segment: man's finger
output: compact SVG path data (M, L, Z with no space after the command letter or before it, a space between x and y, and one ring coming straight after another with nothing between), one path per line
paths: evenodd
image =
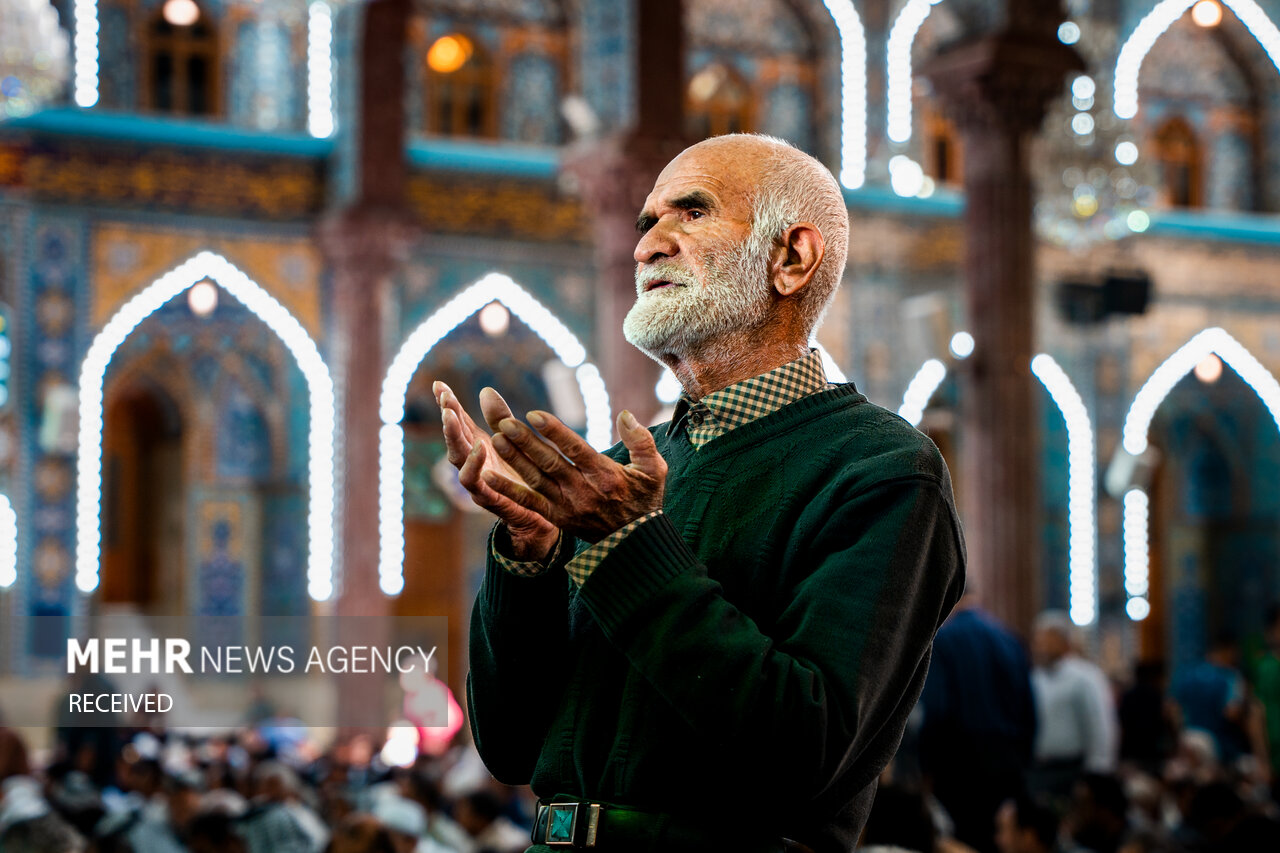
M528 413L526 421L578 467L587 470L598 467L603 456L588 444L584 439L554 416L542 411L535 410Z
M459 481L470 494L474 502L483 508L498 513L501 496L494 492L482 478L487 449L482 442L476 441L459 470Z
M667 463L658 450L654 439L649 430L639 423L629 411L625 410L618 417L618 429L620 437L630 453L630 466L648 476L664 481L667 471Z
M559 487L548 478L546 473L536 460L533 460L503 432L497 432L492 439L493 447L499 457L513 469L529 487L544 494L558 493ZM555 453L553 448L550 453Z
M497 492L483 479L481 474L488 449L479 441L466 458L463 465L459 470L459 481L467 490L473 502L478 506L510 524L514 522L526 510L509 498Z
M466 460L472 446L464 438L461 425L455 413L450 409L445 408L442 413L443 431L446 444L448 461L456 468L460 468Z
M452 411L457 417L461 430L462 439L468 447L481 438L486 438L488 434L481 430L474 420L468 413L452 390L446 383L436 381L433 385L433 390L439 391L437 400L442 409Z
M545 475L553 478L563 474L572 468L570 464L553 445L549 443L531 429L513 418L505 418L498 423L499 433L507 438L514 447L527 458L529 462Z
M480 476L484 459L484 448L482 442L476 441L459 468L458 475L460 484L474 494L482 483Z
M514 417L511 409L502 396L494 388L486 386L480 390L479 398L482 414L492 433L498 432L498 424L504 419Z
M526 486L515 482L492 471L484 471L481 476L482 482L496 493L511 500L518 505L535 512L550 519L550 514L552 510L550 502L544 497Z

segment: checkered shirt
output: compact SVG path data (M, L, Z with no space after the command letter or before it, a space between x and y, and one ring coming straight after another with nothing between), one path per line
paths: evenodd
M819 351L811 350L808 355L760 375L734 384L695 401L683 393L678 401L668 428L668 436L684 428L695 451L732 430L764 417L799 399L835 387L826 378ZM582 585L613 548L638 526L663 513L661 508L633 521L594 544L587 544L565 567L575 584ZM496 540L491 542L491 554L504 569L523 576L538 575L554 564L561 551L563 536L557 543L551 556L543 562L522 562L503 556Z
M506 556L503 551L511 552L509 534L504 524L498 523L491 531L489 552L503 569L513 574L524 577L532 577L540 574L556 563L560 556L564 540L563 531L558 537L550 555L541 561L522 561Z

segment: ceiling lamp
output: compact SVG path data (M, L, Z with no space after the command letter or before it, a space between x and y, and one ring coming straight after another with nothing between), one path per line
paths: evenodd
M1037 187L1034 215L1038 236L1079 253L1148 229L1151 221L1147 211L1157 200L1155 163L1153 157L1145 157L1123 123L1116 118L1106 101L1110 91L1088 74L1077 75L1069 81L1062 96L1051 104L1045 132L1035 143ZM1079 23L1083 44L1096 42L1091 20Z
M430 47L427 54L427 62L430 68L437 73L446 74L454 72L463 67L471 57L475 48L467 37L459 33L441 36Z
M191 287L187 292L189 309L198 317L206 317L212 314L218 306L219 296L217 286L206 278Z
M1222 20L1222 8L1216 0L1199 0L1192 9L1191 13L1193 22L1201 27L1208 28L1216 27Z
M1210 352L1194 367L1194 374L1198 380L1205 384L1213 384L1222 376L1223 366L1221 359L1215 354Z
M508 331L510 320L510 313L501 302L494 300L479 312L479 323L485 334L491 337L500 337Z
M200 18L200 10L194 0L166 0L162 12L165 21L175 27L186 27L195 24Z

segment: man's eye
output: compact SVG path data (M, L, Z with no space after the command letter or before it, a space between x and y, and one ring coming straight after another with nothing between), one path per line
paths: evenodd
M700 210L694 209L686 212L687 217L691 219L699 219L705 217L705 212Z

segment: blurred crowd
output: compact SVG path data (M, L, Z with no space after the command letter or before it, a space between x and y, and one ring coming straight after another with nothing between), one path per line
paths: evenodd
M1029 651L1012 632L983 610L976 596L967 595L938 634L928 679L901 749L883 778L861 846L864 850L955 853L1276 853L1280 850L1280 604L1268 611L1265 648L1246 658L1229 632L1213 638L1204 659L1172 674L1159 662L1139 662L1123 679L1110 678L1087 654L1078 631L1064 613L1049 611L1036 618Z
M46 767L36 769L17 730L0 728L0 851L7 853L413 853L514 853L528 847L534 800L529 792L494 783L474 750L459 739L434 754L420 754L404 767L389 763L369 736L358 735L322 752L298 728L262 725L217 735L167 732L154 728L65 728L58 731L58 745Z
M1062 613L1046 612L1036 620L1029 649L967 594L937 637L928 679L898 754L884 775L860 848L881 853L1274 853L1280 852L1280 605L1270 611L1264 650L1244 657L1231 635L1215 637L1204 659L1169 676L1161 664L1142 661L1123 679L1110 678L1088 656L1075 626ZM463 731L449 741L423 735L406 754L359 734L322 750L298 727L268 720L230 732L166 731L158 727L57 729L56 746L34 762L17 730L0 728L0 853L507 853L526 849L536 803L530 790L505 787L491 779Z

